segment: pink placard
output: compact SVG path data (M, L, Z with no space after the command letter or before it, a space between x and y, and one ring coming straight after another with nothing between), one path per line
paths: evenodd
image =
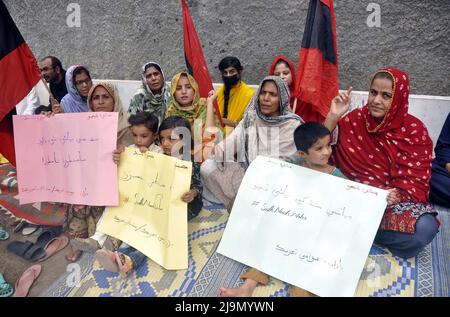
M13 120L19 194L20 203L25 204L45 201L96 206L118 206L118 188L117 167L112 160L112 153L116 149L118 118L118 113L80 113L78 114L61 114L48 118L44 116L15 116Z

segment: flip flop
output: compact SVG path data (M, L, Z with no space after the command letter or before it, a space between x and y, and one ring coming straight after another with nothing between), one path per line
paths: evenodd
M43 248L52 240L60 236L62 232L62 227L49 227L42 231L42 232L38 237L36 241L35 245Z
M41 245L34 244L24 253L22 257L27 260L32 262L36 262L46 256L46 253L43 247L39 246Z
M38 236L42 234L46 228L41 226L32 234Z
M56 253L60 251L66 247L69 243L69 238L65 236L61 236L54 239L49 242L44 249L46 253L45 257L44 257L38 261L40 262L44 261Z
M30 248L26 252L23 256L26 259L33 262L41 261L42 259L46 257L47 253L45 249L49 243L59 236L62 232L62 227L49 227L40 234L37 239L35 244Z
M34 282L39 276L43 267L40 265L34 265L26 270L16 282L15 287L15 291L13 297L27 297L28 294L30 289Z
M4 241L8 240L10 236L8 232L2 227L0 227L0 241Z
M9 297L13 294L14 290L11 284L7 283L2 273L0 273L0 298L3 297Z
M24 236L28 236L36 232L40 227L40 225L28 224L23 228L22 233Z
M13 231L15 233L19 232L21 230L26 227L27 223L24 219L20 220L18 224L15 227Z
M32 248L34 244L30 241L23 242L17 241L13 241L7 245L7 250L15 254L20 257L25 258L25 254ZM33 254L28 255L32 257L33 257Z

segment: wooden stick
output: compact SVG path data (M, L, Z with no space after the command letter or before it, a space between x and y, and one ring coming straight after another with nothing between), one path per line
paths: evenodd
M50 98L55 99L49 88L48 83L43 79L45 78L41 77L41 81L45 84L44 85L50 96Z
M297 97L294 102L293 108L293 112L296 113L297 105L298 101Z

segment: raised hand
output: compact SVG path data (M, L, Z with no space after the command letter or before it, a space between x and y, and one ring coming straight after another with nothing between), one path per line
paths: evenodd
M350 96L353 89L351 86L346 92L342 92L332 100L332 103L330 109L330 115L331 115L338 120L349 110L350 104Z
M214 90L213 90L209 92L207 100L209 105L210 104L212 105L217 99L217 92Z
M346 92L342 92L332 100L330 110L323 124L332 132L334 131L339 121L344 114L349 110L350 104L350 95L353 89L351 86Z

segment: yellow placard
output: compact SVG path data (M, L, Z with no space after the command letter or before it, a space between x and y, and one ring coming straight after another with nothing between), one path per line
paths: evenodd
M120 240L135 248L168 270L179 270L188 268L187 215L187 204L181 201L182 195L190 190L192 171L192 163L153 152L142 153L137 149L127 148L122 155L118 171L119 183L119 206L107 208L101 222L98 226L97 230Z

